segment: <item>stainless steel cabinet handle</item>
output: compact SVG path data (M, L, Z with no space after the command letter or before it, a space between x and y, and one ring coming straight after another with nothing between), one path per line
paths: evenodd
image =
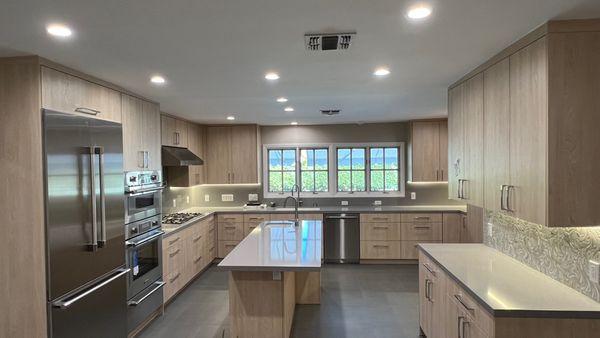
M468 306L464 301L461 294L455 294L454 296L457 301L467 310L472 312L476 310L475 309L471 307Z
M468 180L464 179L462 181L461 187L460 185L461 189L461 199L467 199L469 198L465 197L464 189L465 185L465 182L468 182Z
M415 226L412 228L417 229L429 229L432 227L430 226Z
M425 298L429 300L430 300L429 288L429 284L430 280L429 279L425 279L425 286L424 284L425 291L424 289L425 293Z
M180 240L180 237L177 237L177 238L171 241L170 240L168 244L171 245Z
M169 257L171 257L171 258L177 255L177 253L178 255L181 249L177 249L177 250L170 254L169 253Z
M428 216L418 216L413 218L415 219L413 220L428 220L431 218Z
M174 277L169 280L170 282L171 283L172 283L180 277L181 273L177 273Z
M465 318L463 316L459 316L458 319L458 338L464 338L464 322Z
M142 297L141 298L136 300L136 299L129 301L128 300L128 305L131 306L136 306L140 304L146 299L161 288L167 283L160 281L159 282L155 282L155 287Z
M373 226L373 229L389 229L389 226Z
M374 248L387 248L390 246L388 245L373 245Z
M193 238L193 241L194 243L199 241L202 237L201 235L195 238Z
M435 276L437 275L437 272L431 268L428 264L424 263L423 266L431 273Z
M75 107L75 112L77 112L95 116L102 113L101 112L101 111L89 108L83 107L77 107L76 109Z
M199 256L198 258L194 260L194 263L197 264L202 258L202 256Z
M441 169L441 181L444 181L444 171L445 170Z
M99 175L100 197L100 209L101 214L100 227L100 239L98 243L98 247L104 247L107 241L106 232L106 208L105 191L104 176L105 172L104 167L104 151L103 147L95 147L95 152L99 158Z
M462 199L461 192L462 179L458 179L457 194L457 198Z
M436 169L436 180L439 181L439 169Z
M96 173L95 166L95 150L94 146L89 148L90 162L90 194L91 204L92 212L91 210L92 218L92 239L90 244L88 244L88 248L92 251L96 251L98 246L98 240L97 217L96 190L96 181L95 177Z
M510 185L508 185L506 189L506 210L509 211L513 212L514 211L511 207L510 201L511 191L515 190L514 189L514 186Z
M500 189L501 193L501 197L500 202L501 206L501 210L506 210L504 204L504 193L506 186L507 185L501 185Z
M231 183L235 183L235 173L230 174L232 175L231 182Z
M132 269L126 268L128 269L119 269L117 273L111 277L94 286L79 293L66 300L59 300L52 303L53 307L62 309L66 309L78 301L100 289L115 280L128 273Z

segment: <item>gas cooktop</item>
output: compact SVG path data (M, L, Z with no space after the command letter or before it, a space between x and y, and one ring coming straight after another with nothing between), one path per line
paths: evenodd
M197 217L203 216L203 214L201 213L171 213L173 214L168 214L163 216L162 219L162 223L165 224L181 224L185 223L190 220Z

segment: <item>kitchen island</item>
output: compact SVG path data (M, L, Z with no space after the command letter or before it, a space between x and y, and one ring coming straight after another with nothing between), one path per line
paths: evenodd
M297 226L291 221L275 221L263 222L257 227L218 264L221 269L229 270L229 290L231 337L287 338L290 334L296 304L320 304L320 276L322 249L322 222L318 220L304 220Z

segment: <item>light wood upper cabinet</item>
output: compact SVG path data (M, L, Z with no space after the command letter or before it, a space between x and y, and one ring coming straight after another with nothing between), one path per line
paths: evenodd
M122 94L121 98L123 115L122 121L123 127L123 163L124 171L147 170L161 170L161 164L160 123L160 114L158 105L126 94Z
M249 126L207 127L207 157L206 166L208 183L214 184L233 183L258 183L257 160L257 126L253 125Z
M447 168L448 156L447 139L448 135L447 128L447 121L418 121L411 123L411 181L416 182L446 181L448 175Z
M188 122L169 116L165 115L161 115L161 129L162 145L186 148L188 147Z
M187 122L186 131L187 129L187 141L188 149L200 158L205 161L204 165L197 165L174 167L168 167L166 170L167 178L170 185L176 187L189 187L206 183L206 169L207 164L206 153L206 127L192 123Z
M464 135L463 108L464 102L464 82L449 90L448 95L448 138L449 142L448 149L448 183L449 199L460 200L460 184L459 180L465 174L464 169L464 144L465 140Z
M121 98L119 92L109 88L51 68L41 66L41 96L42 108L82 115L95 118L117 122L121 122Z

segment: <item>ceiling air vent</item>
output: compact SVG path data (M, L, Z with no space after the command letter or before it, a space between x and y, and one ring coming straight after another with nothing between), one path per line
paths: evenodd
M347 33L309 33L305 34L305 41L306 49L311 51L340 50L345 50L349 48L354 40L356 36L356 32L351 32Z
M320 110L323 115L334 116L332 115L337 115L341 112L340 111L339 109L330 109L324 110L326 109L322 109Z

